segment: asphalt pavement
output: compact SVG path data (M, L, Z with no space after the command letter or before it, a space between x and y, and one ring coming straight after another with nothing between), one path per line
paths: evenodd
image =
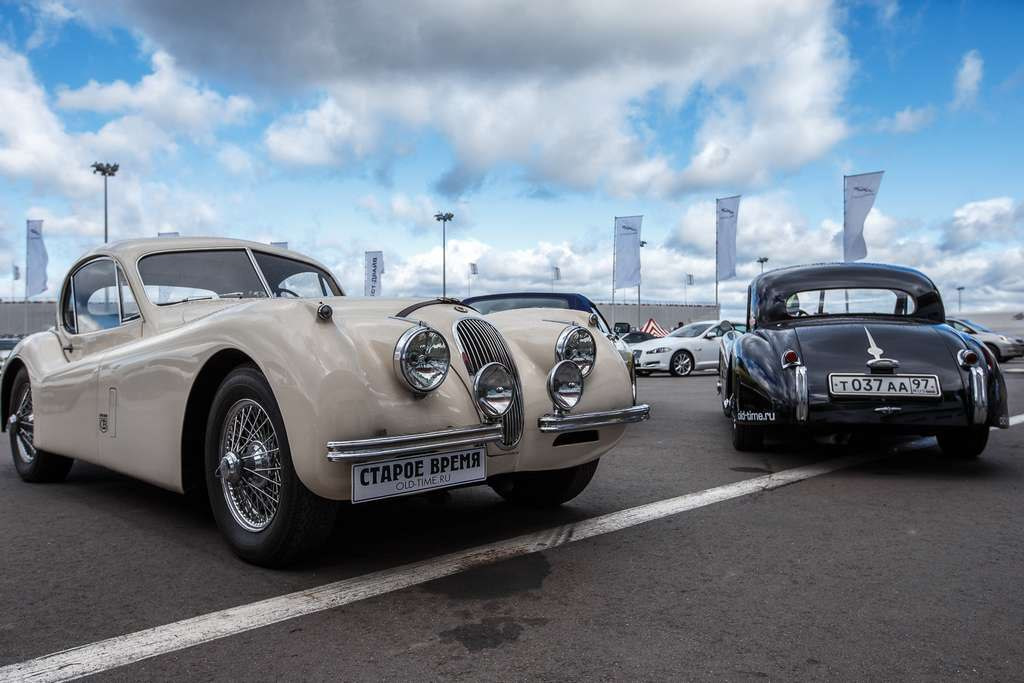
M592 485L577 499L555 511L524 511L505 504L486 487L347 508L324 554L287 572L244 565L224 546L208 513L187 499L79 462L65 484L27 485L18 480L4 440L0 462L0 667L200 615L376 572L674 497L855 454L878 456L872 462L518 557L104 671L96 677L114 680L211 679L674 679L1018 679L1024 676L1024 424L992 433L988 449L978 462L945 459L931 441L839 445L826 443L777 444L758 454L735 452L715 395L713 374L681 378L654 376L640 381L640 397L654 408L651 422L631 427L622 443L603 459ZM1024 373L1007 373L1012 414L1024 413Z

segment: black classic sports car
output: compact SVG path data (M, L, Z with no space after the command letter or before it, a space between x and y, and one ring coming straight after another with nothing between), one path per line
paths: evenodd
M1009 427L1005 382L996 359L984 345L947 325L941 296L930 279L916 270L897 266L859 263L796 266L763 273L752 281L748 291L748 334L730 333L722 338L718 387L725 415L733 420L733 445L741 451L761 448L765 434L881 432L936 436L943 452L960 457L977 457L986 447L990 427Z

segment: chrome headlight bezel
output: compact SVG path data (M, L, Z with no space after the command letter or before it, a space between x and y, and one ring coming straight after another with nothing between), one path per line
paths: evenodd
M584 327L577 325L571 325L563 330L556 341L555 352L555 362L570 360L576 363L582 373L583 377L587 377L592 371L596 363L597 343L592 333ZM589 339L589 343L594 352L588 357L579 352L579 342L581 338Z
M582 400L584 388L584 376L577 363L571 360L560 360L549 372L546 383L549 395L557 410L567 412L571 410ZM579 390L573 390L572 385L576 385Z
M473 392L476 403L485 418L492 420L500 419L511 409L515 396L515 386L514 379L510 371L502 364L498 362L490 362L481 367L476 374L473 381ZM488 387L496 387L500 381L498 388L503 388L507 393L507 401L502 409L500 402L496 403L486 395ZM503 374L502 378L496 381L495 375Z
M422 396L430 393L442 385L451 367L451 356L447 341L438 331L424 325L418 325L408 329L401 335L396 343L393 360L396 374L414 394ZM423 381L417 374L410 357L410 352L415 343L424 335L433 335L441 344L443 351L444 370L428 381ZM434 360L441 360L440 356Z

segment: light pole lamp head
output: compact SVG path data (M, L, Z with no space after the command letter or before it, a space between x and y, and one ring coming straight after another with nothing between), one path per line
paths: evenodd
M442 222L447 222L453 220L454 216L452 212L438 212L434 217L437 221Z
M762 264L766 263L769 259L768 257L762 256L757 259L758 263Z
M119 169L119 163L110 163L96 162L91 165L94 174L99 174L106 177L111 177L115 175Z

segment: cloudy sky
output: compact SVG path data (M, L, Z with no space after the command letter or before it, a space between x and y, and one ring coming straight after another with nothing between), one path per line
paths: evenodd
M1024 7L1019 3L769 0L725 2L492 2L408 0L399 3L313 0L257 5L239 1L154 3L0 0L0 283L21 291L6 273L24 260L24 221L41 217L50 254L50 297L73 258L102 240L102 181L90 172L91 161L120 162L121 170L111 183L111 237L152 236L161 231L285 241L329 264L350 293L362 294L362 251L384 250L386 294L431 295L440 291L440 229L431 216L440 209L453 211L447 268L450 291L465 294L469 261L480 264L473 292L549 289L551 266L561 267L562 287L605 300L611 296L611 235L614 215L644 214L643 298L710 302L714 291L714 198L740 193L738 278L721 284L725 310L738 311L759 255L772 267L841 257L842 174L886 170L876 206L866 225L869 260L901 263L924 269L953 301L956 286L965 285L965 309L1018 309L1024 306L1024 56L1019 43Z

